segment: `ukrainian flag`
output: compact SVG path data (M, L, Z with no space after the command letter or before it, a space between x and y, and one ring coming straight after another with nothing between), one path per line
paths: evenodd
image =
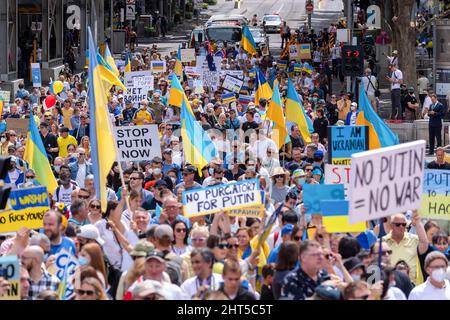
M42 185L47 187L48 193L54 193L54 192L58 186L57 182L53 174L41 137L35 122L34 115L30 111L29 126L27 137L27 141L25 150L24 155L24 160L29 164L29 168L35 171L37 181Z
M180 80L180 82L183 82L183 69L181 59L181 50L180 46L179 46L176 60L174 70L174 72L176 75Z
M345 233L362 232L366 231L366 222L361 222L350 224L349 219L349 209L348 211L349 203L347 200L321 200L320 204L322 212L322 222L328 233Z
M359 108L359 113L356 121L356 125L364 125L369 127L369 150L376 149L386 147L394 145L399 144L399 140L397 135L392 132L392 131L386 124L377 114L373 109L368 98L362 81L360 87L359 102L358 100Z
M287 131L283 109L277 81L275 81L276 85L274 87L273 95L266 113L268 119L272 120L274 123L275 134L276 135L272 134L272 138L277 145L278 149L281 149L285 142L287 135Z
M311 143L310 135L314 132L313 125L311 119L307 116L296 91L290 78L288 78L288 85L285 109L286 107L286 120L290 121L294 123L298 126L303 139L307 143Z
M201 169L210 163L218 154L215 146L207 134L195 118L194 114L185 94L177 77L172 77L172 87L176 87L179 92L182 92L181 117L181 132L183 145L184 157L185 161L197 167L201 175Z
M169 93L169 99L168 104L171 105L176 106L182 108L183 98L185 94L183 89L180 84L178 87L173 81L174 78L178 78L174 75L172 75L171 85Z
M244 25L242 31L242 37L240 45L245 51L253 55L255 55L257 51L255 42L248 26Z
M109 49L109 47L110 46L106 45L104 56L104 60L105 60L109 67L118 78L120 74L113 57Z
M259 68L256 69L255 96L255 104L259 104L259 99L264 98L268 100L271 99L273 93L271 88L269 84L262 73Z
M101 202L102 212L106 210L107 201L106 192L107 191L106 184L107 177L116 158L116 148L109 115L107 108L106 90L103 86L101 71L97 58L95 47L90 28L88 30L90 54L89 61L89 87L88 91L90 106L90 127L91 155L95 182L96 196Z
M114 71L99 53L97 53L97 58L98 66L102 80L104 81L104 86L106 90L110 89L110 87L114 85L120 87L122 90L127 91L126 87L124 85L114 72Z
M125 61L124 73L129 72L131 72L131 57L129 52L127 50L126 54Z
M230 92L232 93L228 93L222 94L222 97L223 103L227 104L232 102L236 101L236 97L234 93Z
M0 97L0 119L2 119L3 112L4 106L4 102L1 96Z

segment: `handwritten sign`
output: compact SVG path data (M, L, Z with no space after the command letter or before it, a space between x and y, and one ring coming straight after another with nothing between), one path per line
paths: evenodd
M299 45L300 57L300 59L304 60L308 60L311 59L311 45L309 44L303 43Z
M421 216L430 219L435 219L450 220L450 171L446 170L438 170L426 169L424 175L422 202L422 206L419 212Z
M233 77L229 75L226 75L224 80L222 84L222 88L235 93L239 93L243 84L243 81L239 79Z
M0 268L3 272L3 278L9 282L10 286L6 293L2 296L0 296L0 300L21 300L20 293L20 272L19 259L15 254L11 256L6 256L0 257Z
M326 185L324 184L304 184L303 187L303 199L305 208L307 209L306 214L322 214L320 202L322 200L344 200L344 186L341 184Z
M339 165L325 164L325 184L343 184L344 186L344 192L347 199L348 196L348 191L350 180L350 166L344 165Z
M196 61L195 49L193 48L189 48L187 49L182 49L180 50L181 56L181 62L191 62Z
M328 162L333 164L350 165L352 154L368 150L369 146L369 142L368 133L369 131L367 126L329 126L328 129L329 144L328 157L329 157Z

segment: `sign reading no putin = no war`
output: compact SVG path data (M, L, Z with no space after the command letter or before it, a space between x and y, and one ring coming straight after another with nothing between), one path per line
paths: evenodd
M157 156L161 157L161 152L159 136L157 125L139 125L141 126L114 127L114 132L118 153L118 161L138 161L151 159Z
M426 169L424 176L422 202L422 206L419 211L420 215L429 219L437 219L450 220L450 171L446 170L436 170Z
M183 192L182 199L184 216L189 217L198 216L217 213L217 212L248 207L252 207L262 204L259 183L259 179L252 179L238 182L196 189Z
M425 140L419 140L394 146L353 154L351 162L349 195L350 211L350 223L377 219L399 213L420 208L422 200L425 146Z

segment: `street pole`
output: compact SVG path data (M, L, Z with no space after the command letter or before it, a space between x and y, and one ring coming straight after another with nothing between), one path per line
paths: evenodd
M347 0L347 25L348 33L347 31L348 39L348 45L352 45L353 31L353 7L352 0ZM352 82L352 80L350 76L346 76L346 86L347 92L351 92Z
M310 12L308 15L308 23L309 31L311 31L312 27L312 23L311 18L312 14Z

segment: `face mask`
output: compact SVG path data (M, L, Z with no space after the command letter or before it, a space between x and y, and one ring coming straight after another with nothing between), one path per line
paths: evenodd
M174 186L176 183L176 178L171 177L171 179Z
M256 167L254 166L249 166L248 165L247 170L252 171L256 171Z
M303 186L305 183L305 178L298 178L297 180L297 184Z
M395 281L391 281L393 282L390 282L389 287L395 287L396 286L396 282Z
M26 183L31 184L33 184L34 180L35 179L30 178L28 179L26 179Z
M160 175L162 171L161 170L160 168L156 168L153 170L153 174L158 175Z
M56 173L59 173L60 171L60 166L59 165L55 165L54 168Z
M209 168L208 171L211 176L214 174L214 168Z
M319 100L317 98L313 98L313 102L315 103Z
M6 138L2 137L0 140L1 143L4 143L6 140Z
M433 271L431 275L431 276L435 281L439 282L443 282L445 280L446 276L446 272L444 268L434 269Z
M83 256L80 256L78 260L80 265L83 266L85 266L89 264L89 262L87 258Z
M351 111L355 111L357 109L355 107L351 107Z
M352 275L353 282L354 281L359 281L361 279L361 275Z

